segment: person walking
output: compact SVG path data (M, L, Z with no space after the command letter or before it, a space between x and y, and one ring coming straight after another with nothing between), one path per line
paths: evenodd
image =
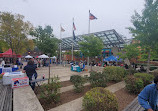
M154 84L150 84L145 87L140 93L138 96L138 101L141 106L146 110L144 111L158 111L158 77L157 75L154 79Z
M34 91L35 85L35 83L31 83L32 80L37 78L37 74L36 76L37 72L36 73L37 66L35 66L33 61L32 60L28 61L28 64L24 67L23 72L23 73L27 73L26 74L29 79L29 84Z

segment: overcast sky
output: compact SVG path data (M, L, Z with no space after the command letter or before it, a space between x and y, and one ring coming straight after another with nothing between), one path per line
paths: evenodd
M74 22L77 30L75 32L76 35L87 34L88 32L88 27L89 11L98 18L97 20L93 20L90 22L91 26L91 28L90 32L96 32L114 29L120 34L121 34L129 38L131 37L128 30L126 27L132 26L131 20L131 16L133 15L135 10L140 13L141 11L144 7L144 0L0 0L0 11L6 11L14 13L18 13L24 15L26 20L30 21L35 27L39 25L45 26L46 25L51 25L53 28L55 36L59 37L60 33L60 24L62 24L62 26L65 30L66 31L62 33L62 38L72 36L72 18L74 18Z

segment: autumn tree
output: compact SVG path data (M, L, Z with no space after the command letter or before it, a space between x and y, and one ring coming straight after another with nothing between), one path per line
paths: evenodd
M12 49L12 51L13 51L18 54L21 54L25 52L28 45L26 45L27 40L28 41L27 37L29 33L32 28L32 27L31 23L27 21L25 23L24 18L25 17L19 14L12 14L8 12L0 12L0 40L5 42L8 46L6 46Z

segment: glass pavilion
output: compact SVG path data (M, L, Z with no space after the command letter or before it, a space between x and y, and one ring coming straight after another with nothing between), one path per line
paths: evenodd
M77 39L73 40L73 37L62 38L61 46L61 50L71 50L72 48L72 42L73 44L73 50L79 50L79 46L80 47L78 43L80 41L84 41L84 40L83 36L87 36L93 34L93 35L102 39L104 45L104 49L111 49L113 47L118 47L119 49L123 48L123 47L125 43L124 39L113 29L111 30L109 30L98 32L88 34L80 35L76 36L76 38Z

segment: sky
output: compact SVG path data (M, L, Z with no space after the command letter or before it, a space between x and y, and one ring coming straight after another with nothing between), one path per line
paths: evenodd
M65 30L66 31L62 33L61 37L63 38L72 36L72 25L73 19L74 17L74 21L76 28L75 35L79 35L86 34L88 33L89 13L89 11L99 19L95 20L91 20L90 23L90 31L91 33L96 32L114 29L120 34L128 38L132 37L128 29L125 28L132 26L131 20L131 16L134 14L134 10L141 14L141 12L144 7L144 0L0 0L0 11L10 12L14 14L17 13L25 16L25 21L29 21L32 23L34 27L36 27L40 25L42 26L51 25L53 29L53 33L58 39L60 36L60 24Z

